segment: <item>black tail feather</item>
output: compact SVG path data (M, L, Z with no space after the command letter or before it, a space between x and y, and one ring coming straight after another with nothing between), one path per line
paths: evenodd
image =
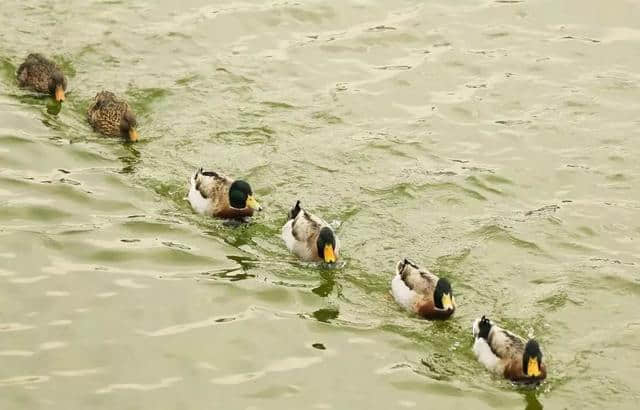
M300 200L297 200L295 205L294 206L290 211L288 216L290 220L291 219L294 219L300 212L301 211Z
M487 339L492 326L490 320L483 315L479 323L479 332L478 337L482 338Z
M213 171L204 171L203 167L200 167L196 174L196 177L199 173L200 174L204 176L219 178L220 176L219 174Z

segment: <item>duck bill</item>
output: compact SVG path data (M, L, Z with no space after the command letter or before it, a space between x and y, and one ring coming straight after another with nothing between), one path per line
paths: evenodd
M333 249L331 245L327 244L324 248L324 261L327 263L335 263L336 261L336 257Z
M133 128L130 128L129 131L129 137L130 141L134 142L138 141L139 137L137 130Z
M65 100L65 92L62 86L61 85L57 85L55 89L55 94L54 92L55 98L55 99L57 102L61 102Z
M453 300L451 295L449 294L444 294L442 297L442 305L444 310L453 310Z
M530 357L528 362L527 371L527 375L531 377L537 377L541 375L541 370L540 372L539 364L537 358L533 357Z
M262 208L253 195L249 195L246 201L246 207L259 211L263 210L262 209Z

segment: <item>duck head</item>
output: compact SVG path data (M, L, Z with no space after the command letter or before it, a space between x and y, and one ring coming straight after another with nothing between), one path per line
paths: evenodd
M139 138L137 130L137 122L135 114L131 110L127 110L123 116L121 120L120 126L120 130L123 137L126 138L132 142L136 142Z
M335 263L337 259L336 244L336 239L334 234L331 228L324 226L320 231L316 242L317 246L318 255L327 263Z
M54 97L57 102L61 102L65 100L65 92L67 84L66 79L63 74L59 71L55 71L51 76L49 80L49 93Z
M233 182L229 190L229 202L231 207L239 209L249 208L254 210L261 211L262 208L255 198L250 185L246 181L238 180Z
M523 356L522 368L524 373L529 377L533 377L533 378L541 376L542 372L541 370L542 364L542 353L536 340L532 339L527 342Z
M446 310L451 310L451 311L455 309L455 303L450 282L445 278L440 278L437 283L434 292L434 303L436 308Z

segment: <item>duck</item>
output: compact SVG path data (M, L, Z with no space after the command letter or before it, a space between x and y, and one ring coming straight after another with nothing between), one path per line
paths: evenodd
M527 340L507 330L501 328L486 317L482 316L474 321L472 325L473 335L475 339L473 348L476 358L491 372L499 375L513 382L528 384L537 384L546 378L547 373L546 366L542 361L542 354L538 342L534 339Z
M448 279L439 277L428 270L420 267L415 263L406 258L396 263L396 273L391 282L392 293L396 302L406 310L412 312L425 319L447 319L455 312L456 306L451 285Z
M20 87L28 88L38 92L48 94L54 97L57 102L61 102L65 100L65 93L67 86L67 81L61 69L56 63L37 53L28 54L26 60L18 67L17 74L18 83Z
M119 98L113 93L109 91L101 91L96 94L88 109L87 115L88 121L95 131L107 136L123 137L132 142L138 141L139 137L137 130L137 123L136 116L127 102Z
M324 262L330 264L335 263L339 257L340 247L340 241L329 224L322 219L301 208L301 201L297 200L295 204L288 213L288 219L282 228L281 235L289 251L296 255L299 259L309 262Z
M250 184L242 180L234 180L217 172L209 171L205 171L201 168L190 178L190 187L187 199L195 212L208 216L225 219L242 219L253 216L255 211L261 211L262 208L256 199Z

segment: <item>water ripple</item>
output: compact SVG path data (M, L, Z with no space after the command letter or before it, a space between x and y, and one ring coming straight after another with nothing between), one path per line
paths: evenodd
M18 376L4 379L0 379L0 387L18 385L28 385L46 382L50 379L49 376L43 376L34 375L32 376Z
M184 379L181 377L170 377L161 379L158 383L144 384L127 383L117 384L112 384L100 389L95 391L96 394L108 394L118 390L148 391L150 391L167 388Z
M264 370L246 373L243 373L220 377L212 379L211 382L215 384L230 385L239 384L258 379L270 373L277 372L283 372L302 369L306 368L318 363L322 362L322 358L317 356L311 357L291 357L276 361L266 366Z
M252 317L251 313L248 311L234 316L212 317L201 321L177 325L168 327L154 331L139 331L140 334L153 337L174 335L190 331L195 329L199 329L228 323L240 320L246 320Z
M19 323L0 323L0 332L10 332L21 331L31 329L33 328L33 326Z

